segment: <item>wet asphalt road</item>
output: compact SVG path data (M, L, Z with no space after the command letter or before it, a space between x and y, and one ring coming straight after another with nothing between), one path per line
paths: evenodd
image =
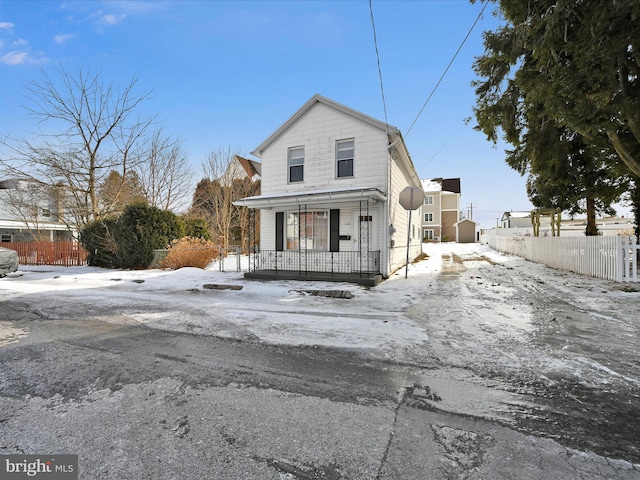
M580 451L588 442L562 442L573 439L550 428L547 420L538 423L519 420L512 408L505 420L484 419L450 407L455 398L443 399L441 393L452 395L451 382L441 374L443 366L429 363L408 365L363 358L348 352L317 348L285 348L103 323L79 312L74 319L44 318L25 303L6 301L2 303L3 322L28 330L28 335L0 348L0 453L78 453L81 479L328 479L581 478L640 478L640 471L628 461ZM471 396L471 386L459 382L458 398ZM621 432L630 443L636 432ZM532 415L521 411L523 419Z
M586 305L582 299L568 298L548 276L553 274L569 284L574 277L552 272L538 278L518 261L511 267L475 258L473 271L466 271L472 261L448 256L440 276L424 287L424 295L405 314L429 333L428 344L402 356L403 361L375 358L345 350L313 347L282 347L263 344L257 338L245 337L243 341L155 330L126 321L131 308L66 300L64 296L48 297L26 296L0 301L0 454L78 454L81 479L548 479L640 479L640 392L636 380L640 366L635 303L611 308L606 302ZM507 307L528 314L526 334L500 325ZM611 288L599 282L588 288ZM147 302L140 309L154 308Z

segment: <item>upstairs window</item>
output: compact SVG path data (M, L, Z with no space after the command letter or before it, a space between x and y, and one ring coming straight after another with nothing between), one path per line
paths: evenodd
M424 204L427 205L433 205L434 201L434 197L431 195L427 196L425 198Z
M304 181L304 147L298 147L296 148L290 148L288 151L288 181L291 183L296 182L300 182Z
M344 140L336 142L337 178L345 177L353 177L354 149L354 140Z
M424 221L427 222L433 222L433 213L425 213L424 216Z

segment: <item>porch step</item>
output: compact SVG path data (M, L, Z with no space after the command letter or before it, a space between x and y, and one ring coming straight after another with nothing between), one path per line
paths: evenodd
M243 275L245 279L263 280L286 280L309 281L320 281L341 282L354 283L363 286L377 286L383 279L381 274L338 273L306 272L265 270L252 272L247 272Z

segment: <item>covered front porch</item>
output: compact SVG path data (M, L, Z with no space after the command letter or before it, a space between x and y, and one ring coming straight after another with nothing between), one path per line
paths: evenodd
M375 188L350 188L342 190L301 192L295 194L252 197L240 200L236 203L260 210L260 245L251 256L250 270L244 277L255 279L281 279L343 281L372 286L378 284L384 276L385 257L379 247L384 241L381 229L385 222L383 217L386 194Z
M358 251L349 251L333 252L306 250L294 250L284 251L266 250L253 253L250 271L246 274L244 278L259 279L319 280L341 282L350 282L368 286L375 286L383 279L380 271L380 251L371 251L364 254Z

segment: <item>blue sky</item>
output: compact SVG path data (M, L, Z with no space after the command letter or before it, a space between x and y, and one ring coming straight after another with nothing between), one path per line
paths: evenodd
M140 91L153 91L152 99L145 103L143 114L157 114L166 133L179 137L199 179L200 165L209 151L230 147L246 156L316 92L377 119L385 120L368 0L326 1L58 1L0 0L0 136L21 135L34 126L22 107L25 81L40 79L40 68L52 73L59 64L72 71L79 69L102 72L104 79L125 86L136 76ZM484 6L463 0L372 0L388 122L401 130L420 177L461 177L461 209L467 212L473 203L473 219L491 228L504 211L531 209L525 190L525 180L504 163L504 146L495 147L463 120L471 115L474 102L472 61L483 52L482 33L499 25L488 6L445 77L412 129L408 130Z

